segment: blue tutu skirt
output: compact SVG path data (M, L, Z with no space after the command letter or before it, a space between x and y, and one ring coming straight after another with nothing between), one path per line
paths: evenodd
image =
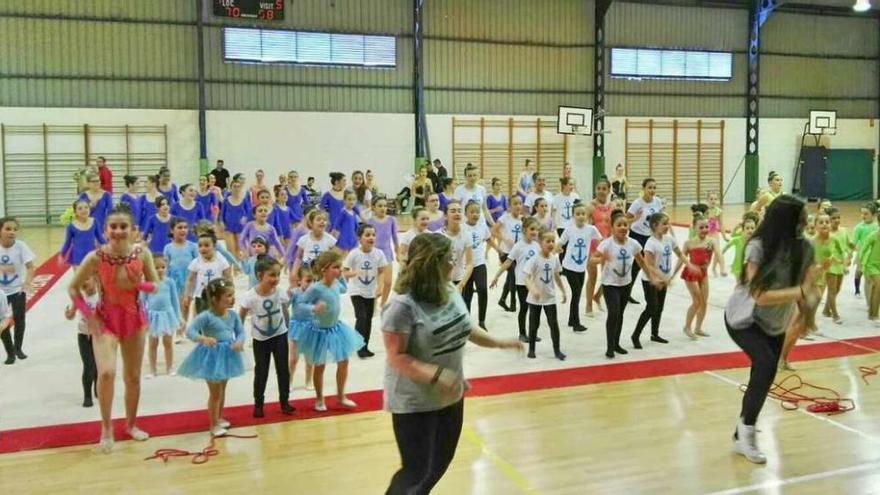
M152 337L159 337L167 335L173 335L182 324L172 311L153 311L147 310L148 334Z
M185 289L188 275L188 271L184 269L185 270L178 270L170 269L166 271L166 277L171 279L174 283L177 290L177 295L183 294Z
M363 338L354 329L339 320L333 327L325 328L317 327L312 321L300 326L298 338L298 353L304 355L310 364L324 365L328 362L334 363L346 360L365 345Z
M177 371L179 375L195 379L202 379L208 381L224 381L244 374L244 366L242 353L232 350L229 342L219 342L216 346L210 347L200 344L196 346L179 367Z
M301 320L291 319L289 326L288 333L288 341L299 341L303 326L308 325L310 322L306 320Z

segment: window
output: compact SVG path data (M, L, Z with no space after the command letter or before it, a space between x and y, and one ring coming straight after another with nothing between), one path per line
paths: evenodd
M285 63L335 65L373 67L396 67L396 39L392 36L385 36L270 30L227 27L223 29L224 60L234 62Z
M611 77L636 78L682 79L728 81L732 78L732 53L699 51L631 48L612 48L611 57Z

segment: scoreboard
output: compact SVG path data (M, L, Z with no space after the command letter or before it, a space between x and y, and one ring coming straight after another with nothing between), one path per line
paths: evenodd
M214 15L220 17L237 18L256 19L270 21L284 19L284 6L285 0L213 0L213 11Z

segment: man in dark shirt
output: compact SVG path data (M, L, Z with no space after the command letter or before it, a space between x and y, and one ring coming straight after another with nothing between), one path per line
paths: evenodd
M438 177L433 168L432 164L430 160L426 160L424 165L427 169L427 177L431 182L431 186L434 191L436 191L439 182Z
M433 166L436 171L436 175L438 179L436 182L431 182L434 184L435 192L439 193L442 192L444 179L448 177L447 171L440 160L441 159L434 159Z
M224 167L224 160L217 160L215 169L210 172L213 174L216 180L216 186L223 190L227 190L228 180L230 176L229 172Z

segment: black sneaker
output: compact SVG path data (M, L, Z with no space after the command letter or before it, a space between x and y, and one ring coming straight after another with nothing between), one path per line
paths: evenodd
M255 404L253 410L253 414L252 414L254 418L263 418L264 416L263 405L261 404Z
M524 335L520 334L522 335L519 335L519 341L523 343L528 343L529 341L528 337ZM8 361L7 364L9 364ZM13 360L14 362L14 359Z
M641 346L639 338L635 337L632 337L632 342L635 349L642 349L642 344Z
M573 331L579 333L584 332L588 330L588 328L582 325L576 325L578 326L574 326Z
M652 335L651 337L651 341L664 344L668 343L668 340L665 339L657 335Z
M619 354L628 354L628 351L623 348L619 346L615 348L614 351L615 352Z
M556 351L555 353L555 357L559 360L562 361L566 360L566 355L560 351Z
M14 364L16 359L15 355L14 354L10 354L4 362L4 364L9 365Z
M286 415L290 415L294 413L295 409L287 400L283 400L281 401L280 402L280 408L282 413Z

